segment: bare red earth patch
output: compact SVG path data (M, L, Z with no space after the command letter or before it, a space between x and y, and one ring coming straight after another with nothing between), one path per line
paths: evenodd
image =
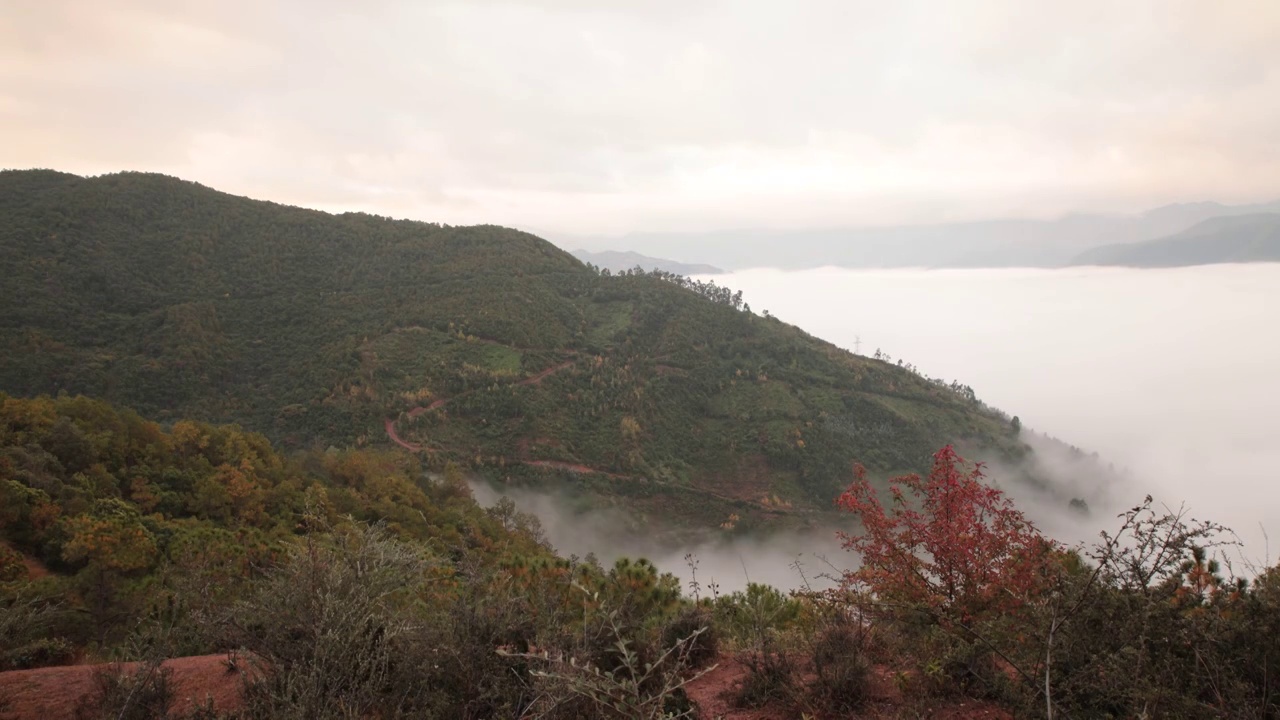
M895 673L885 666L876 666L872 672L866 707L857 713L837 716L817 715L832 720L887 720L906 717L926 717L939 720L1013 720L1013 715L1005 709L991 703L961 697L931 698L921 703L910 703L904 699L894 680ZM733 705L732 694L747 673L747 666L735 657L721 657L715 669L686 686L686 694L697 704L701 720L792 720L801 716L801 710L775 705L754 709L738 708ZM801 673L800 683L813 681L812 673Z
M36 558L18 550L8 543L4 541L0 541L1 544L15 551L20 555L26 571L26 577L30 580L36 580L50 575L50 571Z
M698 705L699 717L703 720L790 720L795 714L782 708L743 709L734 707L730 696L747 672L746 667L735 658L721 658L717 667L685 687L685 691L691 700Z
M111 666L103 665L77 665L0 673L0 720L49 720L74 717L76 706L95 691L94 672ZM226 712L243 709L243 676L240 671L228 669L226 654L177 658L165 661L162 666L171 671L172 702L171 709L176 714L186 713L211 700L215 711ZM140 667L140 663L126 663L119 666L123 672L134 672Z

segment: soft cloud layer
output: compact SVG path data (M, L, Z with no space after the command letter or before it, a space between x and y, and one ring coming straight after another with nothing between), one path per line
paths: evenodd
M889 271L818 270L796 273L752 271L715 279L743 292L751 304L851 350L859 337L864 355L880 348L917 366L926 374L969 383L983 400L1021 418L1025 425L1098 453L1133 473L1131 486L1102 488L1097 499L1112 501L1110 510L1138 503L1146 491L1173 508L1186 501L1194 515L1231 525L1247 543L1251 558L1262 559L1269 553L1263 529L1280 543L1280 445L1275 414L1280 405L1280 337L1271 329L1280 299L1280 263L1153 270L1126 269ZM1037 506L1039 520L1065 540L1087 539L1057 512L1053 517ZM1272 563L1280 556L1279 544L1269 549ZM1103 516L1095 529L1114 526Z
M600 3L583 0L432 2L258 2L10 0L0 22L0 167L45 166L89 174L138 168L176 174L238 193L333 209L358 209L451 222L493 222L570 233L939 220L1084 209L1123 210L1183 199L1272 200L1280 164L1280 5L1271 0L1032 3L1004 0L878 2L841 0L777 3L700 0Z

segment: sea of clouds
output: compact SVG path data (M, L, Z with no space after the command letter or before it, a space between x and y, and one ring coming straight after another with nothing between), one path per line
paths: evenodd
M1062 501L1011 485L1010 493L1045 532L1067 543L1089 542L1099 530L1117 527L1114 514L1152 494L1158 504L1231 526L1244 544L1232 554L1238 564L1275 564L1280 547L1270 548L1268 531L1280 542L1280 263L1151 270L1106 268L937 270L755 270L713 277L716 282L741 291L757 313L764 310L842 347L871 356L877 349L917 367L923 374L969 384L984 402L1018 416L1049 467L1067 465L1059 449L1036 439L1045 434L1075 445L1124 471L1124 476L1072 477L1069 492L1089 497L1092 511L1086 518L1067 511ZM512 496L521 508L540 516L550 540L562 553L594 553L605 563L623 555L648 555L660 567L688 579L687 552L698 557L698 577L732 591L752 581L794 588L804 583L793 564L800 561L808 578L854 564L829 532L675 549L660 547L641 534L618 534L626 523L604 511L586 515L571 513L557 497L525 492ZM477 498L488 505L498 497L494 490L477 485Z

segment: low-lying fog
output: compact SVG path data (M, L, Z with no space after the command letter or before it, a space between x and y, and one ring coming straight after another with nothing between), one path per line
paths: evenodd
M1228 524L1245 540L1249 555L1262 560L1268 552L1260 525L1272 533L1280 528L1280 281L1280 263L1164 269L1103 268L855 271L828 269L791 273L757 269L715 279L740 291L752 305L850 350L860 338L862 354L871 355L878 349L917 366L926 375L964 381L982 400L1020 418L1025 426L1067 441L1132 471L1132 488L1109 488L1110 499L1122 504L1137 503L1147 491L1171 507L1185 501L1195 516ZM1040 518L1046 527L1061 518ZM1108 517L1093 518L1111 527Z
M1280 290L1280 263L1151 270L1105 268L964 270L757 270L713 277L716 282L741 291L756 312L765 310L841 347L871 355L878 349L912 364L927 375L970 384L982 400L1021 418L1024 427L1052 435L1130 470L1129 486L1105 488L1088 522L1078 525L1057 505L1028 504L1028 513L1057 538L1070 542L1092 539L1099 528L1110 527L1116 507L1138 503L1147 491L1171 507L1186 502L1194 516L1232 526L1246 543L1245 556L1259 562L1280 556ZM787 563L815 547L812 539L776 539L765 545L697 548L700 580L713 576L724 589L739 589L749 579L794 587L800 582ZM527 496L513 498L524 508L542 516L552 542L564 553L584 554L591 549L606 562L621 554L648 554L662 568L688 579L682 552L656 553L642 541L594 546L611 520L599 515L584 526L570 521L552 500ZM848 564L831 540L815 548ZM1269 552L1263 529L1276 533L1277 547ZM815 572L822 563L806 554L805 567Z

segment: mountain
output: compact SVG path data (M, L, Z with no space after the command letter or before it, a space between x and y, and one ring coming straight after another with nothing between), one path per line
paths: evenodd
M995 267L1058 267L1071 264L1082 252L1105 245L1145 241L1177 233L1212 217L1280 212L1280 203L1232 206L1209 202L1169 205L1133 216L1073 214L1054 220L1005 219L963 223L783 231L749 229L701 233L644 233L612 238L564 238L559 243L602 249L629 247L660 255L696 254L724 268L735 270L764 267L792 270L829 266L858 268L925 267L950 268Z
M685 276L721 274L725 271L710 265L685 263L661 258L654 258L630 251L606 251L594 252L583 250L575 250L571 253L581 261L612 272L622 272L639 267L647 271L659 270Z
M180 417L243 425L290 449L400 444L435 469L452 460L496 482L554 484L588 499L623 506L635 520L679 518L691 529L741 525L828 508L857 460L879 478L896 471L927 470L932 452L950 442L981 458L1014 463L1031 454L1007 416L979 403L968 388L931 381L899 365L851 354L774 318L753 314L738 293L662 273L599 274L543 239L496 226L457 227L348 213L336 215L236 197L170 177L132 172L88 178L42 170L0 172L0 375L0 390L13 395L84 394L127 406L163 422Z
M1104 246L1082 253L1073 262L1078 265L1114 265L1140 267L1167 267L1225 263L1280 262L1280 213L1261 213L1246 215L1216 217L1199 223L1188 229L1170 236L1144 242Z

